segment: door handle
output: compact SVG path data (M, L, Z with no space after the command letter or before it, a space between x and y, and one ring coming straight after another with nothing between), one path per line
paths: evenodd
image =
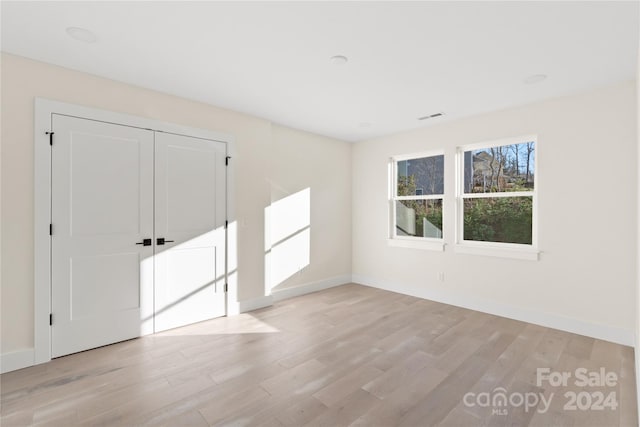
M165 240L165 238L157 238L157 245L164 245L166 243L175 242L172 240Z
M144 241L136 243L136 245L151 246L152 244L152 240L151 238L148 238L144 239L142 240Z

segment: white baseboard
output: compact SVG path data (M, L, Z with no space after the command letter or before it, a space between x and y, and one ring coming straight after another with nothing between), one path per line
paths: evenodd
M23 350L6 353L0 355L0 373L4 373L28 367L35 365L34 353L34 349L26 349Z
M274 301L278 301L294 297L311 293L330 288L346 284L351 282L351 275L344 275L330 278L297 286L272 290L272 294Z
M303 295L341 285L346 284L351 282L351 275L343 275L330 278L297 286L273 290L271 295L263 296L237 302L237 307L235 311L230 311L229 315L247 312L270 306L275 302L294 297Z
M238 302L239 313L242 313L251 311L270 306L273 304L273 298L270 294L266 296L263 296L251 299Z
M364 285L460 307L552 328L628 346L634 346L635 336L634 331L585 321L550 313L527 309L484 299L444 293L426 289L418 291L412 288L398 284L359 275L353 275L353 282Z

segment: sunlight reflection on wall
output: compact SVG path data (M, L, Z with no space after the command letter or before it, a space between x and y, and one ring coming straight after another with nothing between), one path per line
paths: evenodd
M265 294L269 295L272 289L297 273L310 264L310 188L305 189L274 202L269 207L265 208Z

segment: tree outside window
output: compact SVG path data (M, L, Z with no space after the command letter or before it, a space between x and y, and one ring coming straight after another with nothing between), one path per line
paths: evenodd
M412 157L394 160L395 178L393 201L394 224L393 237L421 238L442 239L444 176L444 154L430 156Z
M461 150L463 165L461 175L462 187L459 198L459 212L462 212L460 232L464 241L475 241L529 245L533 245L534 236L535 168L535 160L536 140L532 138L511 144L497 145L489 145L485 147Z

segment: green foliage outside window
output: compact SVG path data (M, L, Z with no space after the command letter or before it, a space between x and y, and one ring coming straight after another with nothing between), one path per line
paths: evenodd
M464 204L464 240L527 244L532 244L532 197L501 197L499 198L481 198L465 199ZM417 236L423 236L423 218L442 230L442 204L427 203L423 200L403 200L402 204L414 210L416 226L415 231ZM415 194L416 185L414 176L398 177L398 194L405 195Z
M415 236L425 236L424 231L424 218L439 230L442 230L442 204L440 200L403 200L401 203L406 207L415 211ZM416 183L414 174L409 176L402 176L398 177L398 195L415 195L416 189Z
M464 204L464 240L527 244L532 244L532 197L503 197L501 198L487 198L465 199Z

